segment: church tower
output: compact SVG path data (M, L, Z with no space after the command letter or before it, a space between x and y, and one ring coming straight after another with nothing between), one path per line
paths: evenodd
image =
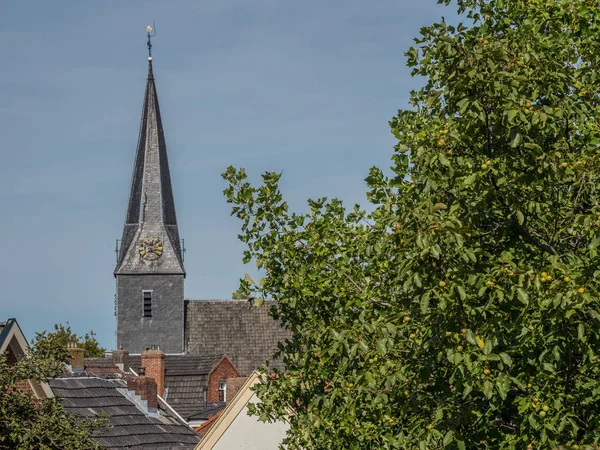
M148 72L141 123L125 223L115 271L116 282L117 348L123 348L133 354L139 354L152 345L157 345L166 353L184 353L184 283L185 273L178 229L165 140L153 72L151 55L148 59Z

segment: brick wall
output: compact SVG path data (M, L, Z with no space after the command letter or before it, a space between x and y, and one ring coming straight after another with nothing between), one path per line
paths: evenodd
M33 391L28 381L26 380L20 380L15 383L15 390L19 391L30 392L28 393L33 393ZM9 393L13 391L13 387L9 386L7 392L10 392Z
M155 349L151 349L142 353L141 358L141 364L145 369L145 375L154 379L156 383L158 395L162 397L164 394L165 383L164 379L165 375L165 355L161 350Z
M238 378L231 378L227 380L227 399L228 401L232 400L239 391L248 378L246 377L240 377Z
M219 388L218 390L219 381L224 381L230 378L236 378L240 376L239 372L235 368L227 358L223 358L209 375L207 397L207 401L212 402L219 401ZM228 401L232 398L228 392L226 400Z
M144 376L128 379L127 386L128 390L136 392L134 393L140 396L142 400L146 400L149 409L155 410L158 408L157 391L156 382L152 378Z

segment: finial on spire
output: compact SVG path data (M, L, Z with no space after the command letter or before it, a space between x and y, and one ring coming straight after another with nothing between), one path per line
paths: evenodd
M147 42L148 49L149 55L148 60L152 62L152 47L151 38L155 36L156 34L154 20L152 26L148 25L147 24L146 30L148 39Z

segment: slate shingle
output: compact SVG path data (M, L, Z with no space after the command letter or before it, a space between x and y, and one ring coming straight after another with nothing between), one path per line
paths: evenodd
M187 300L185 304L185 320L186 353L195 355L218 354L224 354L229 357L243 376L249 376L254 370L268 361L270 367L282 370L283 366L281 360L275 359L274 355L277 351L277 344L289 337L290 333L268 314L270 307L274 305L274 301L267 300L261 308L252 307L247 300Z
M158 449L172 449L193 450L198 442L198 438L192 429L185 424L173 414L165 404L159 400L159 417L150 417L137 407L135 403L116 389L126 389L126 384L124 380L118 378L84 377L67 376L48 380L50 385L56 397L60 399L67 413L79 415L85 417L91 417L97 414L104 413L108 416L110 427L95 437L97 441L108 449L117 449L126 448L143 450Z

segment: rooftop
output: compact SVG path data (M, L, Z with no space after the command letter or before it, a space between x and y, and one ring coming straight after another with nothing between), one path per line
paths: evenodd
M189 427L172 411L168 405L159 399L158 415L148 415L127 394L127 383L122 379L115 377L81 376L66 376L49 380L54 395L60 399L67 413L89 418L104 413L109 417L109 429L101 432L95 439L108 449L119 449L123 448L139 450L193 449L198 442L198 438L193 430Z
M269 367L283 370L283 362L274 356L278 349L278 343L283 341L290 336L289 331L283 328L280 323L272 318L269 314L269 309L276 304L274 300L266 300L262 307L254 307L246 300L186 300L185 319L186 352L193 355L216 354L227 355L239 371L242 376L249 376L255 369L268 363Z

